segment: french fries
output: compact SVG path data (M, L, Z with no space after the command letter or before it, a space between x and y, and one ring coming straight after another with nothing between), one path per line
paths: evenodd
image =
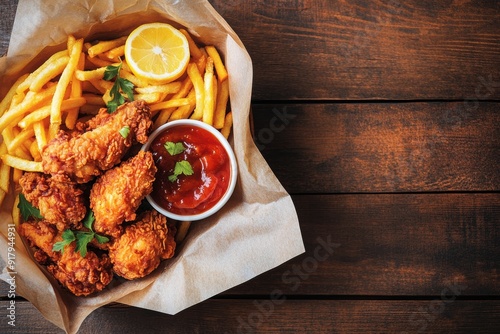
M184 74L175 81L161 85L149 83L133 74L124 58L124 45L128 36L122 36L113 40L92 42L85 42L83 38L68 37L65 50L56 52L31 73L19 77L0 102L0 133L2 137L0 148L0 206L7 194L18 182L23 172L43 172L41 160L44 148L51 139L55 137L60 129L73 130L77 122L86 120L103 108L110 99L110 92L113 87L113 82L104 79L108 66L120 66L119 76L133 84L133 98L144 100L150 107L155 129L168 121L190 118L203 121L219 129L227 139L232 127L232 114L228 109L229 93L228 74L220 55L214 46L199 46L186 30L180 29L189 42L191 60ZM185 222L180 225L178 238L183 239L189 228L189 223ZM15 221L19 222L19 210L15 206L12 211ZM128 95L122 93L127 100Z

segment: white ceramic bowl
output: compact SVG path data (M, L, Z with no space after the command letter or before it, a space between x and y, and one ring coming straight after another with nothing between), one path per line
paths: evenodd
M221 209L227 202L233 193L237 179L237 164L235 155L230 145L223 135L215 128L201 121L186 119L182 119L169 122L161 126L150 135L147 143L142 146L142 151L148 151L150 146L157 136L164 132L167 129L178 126L185 125L201 128L209 132L214 135L224 148L229 158L230 168L230 178L227 189L223 196L218 201L214 206L203 212L191 215L183 215L170 212L161 206L149 195L146 197L149 203L159 212L169 218L181 221L192 221L204 219L212 215Z

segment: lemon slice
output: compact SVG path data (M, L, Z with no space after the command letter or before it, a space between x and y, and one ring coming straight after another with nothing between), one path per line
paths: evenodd
M187 39L179 30L168 24L164 23L150 23L141 25L131 32L126 41L125 46L125 58L130 68L135 75L140 78L155 84L160 84L170 82L180 77L185 71L190 59L189 45Z

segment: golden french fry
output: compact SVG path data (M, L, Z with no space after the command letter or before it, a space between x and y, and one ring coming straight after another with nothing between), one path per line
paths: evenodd
M67 64L69 60L69 56L64 56L57 59L52 63L50 64L35 77L29 87L29 91L37 92L41 90L45 84L46 84L51 80L62 73Z
M177 108L167 108L169 109L165 109L160 112L153 125L153 130L155 130L159 127L167 122L171 115L176 109Z
M103 93L99 91L99 90L95 88L93 84L89 81L83 81L81 82L82 88L82 93L86 93L95 94L99 95Z
M62 121L61 109L61 105L64 98L65 93L70 82L78 65L83 45L83 39L77 39L73 44L72 49L68 63L61 75L58 81L54 95L52 99L51 107L50 120L51 124L55 124L58 128Z
M185 238L187 234L190 227L191 223L190 221L183 221L181 222L180 222L178 227L177 232L175 236L175 241L178 243L182 242Z
M38 148L38 144L36 140L32 140L32 141L29 147L29 151L31 155L35 161L41 161L42 157L41 156L40 150Z
M204 77L204 103L202 119L206 124L213 125L214 110L215 106L214 85L213 61L210 56L207 61L206 70Z
M87 55L86 56L86 63L88 64L92 64L96 69L101 67L105 67L104 68L110 65L114 65L112 64L114 63L108 60L103 60L97 57L91 57Z
M13 168L12 177L12 182L15 184L19 184L19 181L22 176L24 172L25 171L23 171L19 169Z
M163 93L172 94L177 93L181 89L182 83L178 81L174 82L173 82L163 85L158 85L156 86L152 85L144 87L136 87L135 90L138 93L144 94L155 93Z
M27 128L34 123L42 120L50 116L51 106L45 106L33 111L26 115L23 119L18 122L19 127L23 128L23 129ZM74 98L70 98L62 101L61 106L61 111L65 111L83 106L86 102L86 99L83 97L78 97Z
M105 95L106 91L112 90L113 84L112 82L101 79L97 79L93 80L89 80L93 87L101 93Z
M205 48L208 54L213 60L215 68L219 81L219 82L223 82L227 79L228 75L227 71L217 50L214 46L206 46Z
M10 124L18 118L23 116L27 112L35 108L39 105L48 100L52 98L56 88L56 86L52 86L38 93L34 94L27 94L24 100L13 108L5 112L0 119L0 133Z
M223 135L227 140L229 137L233 121L232 114L232 112L230 112L226 115L225 120L224 127L220 130Z
M48 59L39 67L34 71L17 87L16 91L18 94L23 93L30 87L34 79L34 78L39 76L40 72L44 71L46 68L52 64L58 59L65 56L69 56L67 50L63 50L58 52L54 54Z
M76 124L76 119L77 121L79 111L79 107L75 107L68 110L65 120L65 124L68 129L72 130ZM74 72L71 84L70 98L76 98L82 96L82 82L76 79ZM83 70L85 65L85 54L82 52L75 70Z
M171 115L169 119L172 120L184 119L189 118L194 109L196 104L195 93L194 89L193 90L192 88L187 97L188 101L189 99L189 104L185 106L178 107Z
M120 72L120 77L124 78L128 80L133 83L135 87L146 87L149 85L148 82L141 79L132 74L131 72L126 70L122 68Z
M43 172L42 163L21 158L8 154L3 154L1 157L3 163L12 167L18 169L25 171L34 172Z
M225 80L218 86L217 99L214 115L214 121L213 126L218 129L221 129L224 125L225 117L229 95L229 81Z
M15 138L14 127L15 126L9 125L3 130L1 134L3 139L3 143L1 143L5 145L5 148L7 148L7 145ZM11 123L14 124L15 124L15 122ZM7 154L7 151L6 152Z
M17 93L16 91L20 84L24 81L25 81L29 74L25 74L16 80L17 81L13 84L0 103L0 116L4 114L4 112L8 109L11 104L13 98Z
M150 105L150 108L151 112L157 111L159 110L182 106L190 104L189 103L189 99L185 98L179 98L177 99L173 99L157 103Z
M147 103L150 104L154 104L160 102L161 102L162 93L147 93L145 94L134 94L134 100L143 100Z
M13 140L8 143L7 148L9 153L13 153L18 147L28 140L34 136L34 130L33 128L29 128L22 131L13 138Z
M182 82L181 87L178 92L173 95L171 99L174 99L186 97L192 89L193 88L193 84L190 78L188 77L186 77Z
M0 189L5 192L7 193L9 191L10 183L10 166L2 163L0 165ZM7 148L5 144L6 143L2 143L0 147L0 155L7 153Z
M96 44L91 46L88 50L87 53L88 53L90 57L94 57L102 53L118 47L124 44L126 40L127 36L124 36L113 40L105 41L101 41Z
M116 47L104 53L104 56L109 59L111 60L115 60L120 58L120 57L124 56L124 52L125 46L123 45Z
M106 67L101 67L94 70L76 70L75 72L75 76L78 80L83 81L90 81L99 80L103 79L105 70L106 70Z
M25 99L26 95L23 93L17 93L17 94L13 96L11 101L9 109L12 109L18 105Z
M111 61L113 63L119 63L120 61L120 59L119 58L111 59L107 57L105 53L100 53L102 54L99 54L95 57L93 58L98 58L104 61Z
M195 59L199 59L202 55L203 54L200 50L190 34L184 29L180 29L180 32L185 35L186 38L188 42L191 56Z
M197 63L198 70L200 73L201 74L205 72L205 69L207 60L207 56L203 54L200 58L196 60L196 65Z
M102 95L92 94L82 94L82 98L84 98L87 104L88 104L96 106L105 106L105 103L102 97Z
M55 123L51 123L49 124L48 133L48 139L49 141L55 138L60 129L60 124Z
M75 41L76 43L76 38L72 35L68 35L67 40L67 50L69 54L70 54L73 48ZM83 43L82 46L83 48Z
M203 115L204 99L205 99L204 94L204 85L203 80L196 64L191 62L188 66L187 71L188 75L192 82L195 90L196 98L196 106L193 115L190 117L193 119L201 120Z
M42 152L43 149L46 145L48 141L47 142L47 137L46 128L43 120L33 124L33 128L35 133L35 136L37 143L39 151Z

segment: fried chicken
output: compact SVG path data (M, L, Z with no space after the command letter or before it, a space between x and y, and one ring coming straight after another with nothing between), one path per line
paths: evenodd
M81 227L80 221L85 217L87 211L83 195L83 191L79 185L66 178L60 178L56 180L46 174L30 172L25 172L19 181L24 196L33 206L38 208L41 214L47 222L56 226L60 232L68 228L77 228Z
M85 296L101 290L110 283L113 277L112 266L109 258L107 254L97 255L94 251L88 250L86 256L82 257L80 253L75 251L76 245L74 241L64 248L63 252L52 251L55 243L63 240L62 236L62 232L58 231L54 226L43 220L40 221L31 221L23 223L18 227L19 234L25 237L30 245L34 250L33 254L36 261L43 265L47 265L48 270L60 283L74 294L78 296Z
M174 238L176 228L167 226L167 222L166 217L153 210L144 212L139 218L137 222L126 227L124 233L112 243L109 250L109 254L113 267L115 273L129 280L140 278L149 274L159 266L161 260L173 257L176 245Z
M104 173L94 184L90 193L90 206L94 213L95 218L94 229L97 233L118 237L122 231L121 225L123 221L132 221L137 217L135 212L140 205L142 200L152 191L153 183L155 179L156 167L153 160L152 154L149 152L140 151L137 155L124 162L120 165Z
M25 237L31 247L34 248L34 259L41 264L46 264L52 261L56 261L60 258L60 253L52 251L55 242L62 240L55 226L46 221L43 220L39 221L30 221L20 224L17 229L20 235Z
M114 112L109 114L105 108L101 109L97 115L86 123L78 123L76 132L70 133L61 130L57 136L46 145L42 151L42 166L45 173L56 175L66 174L73 180L79 183L85 183L119 163L131 145L137 142L144 144L147 140L152 125L150 109L144 101L134 101L121 106ZM128 134L123 136L123 129L128 129Z
M76 243L74 242L65 247L64 251L57 263L48 265L47 269L59 282L76 296L86 296L96 292L102 291L113 279L113 275L111 263L108 255L104 254L98 256L95 252L88 250L85 257L82 257L80 253L75 251Z

